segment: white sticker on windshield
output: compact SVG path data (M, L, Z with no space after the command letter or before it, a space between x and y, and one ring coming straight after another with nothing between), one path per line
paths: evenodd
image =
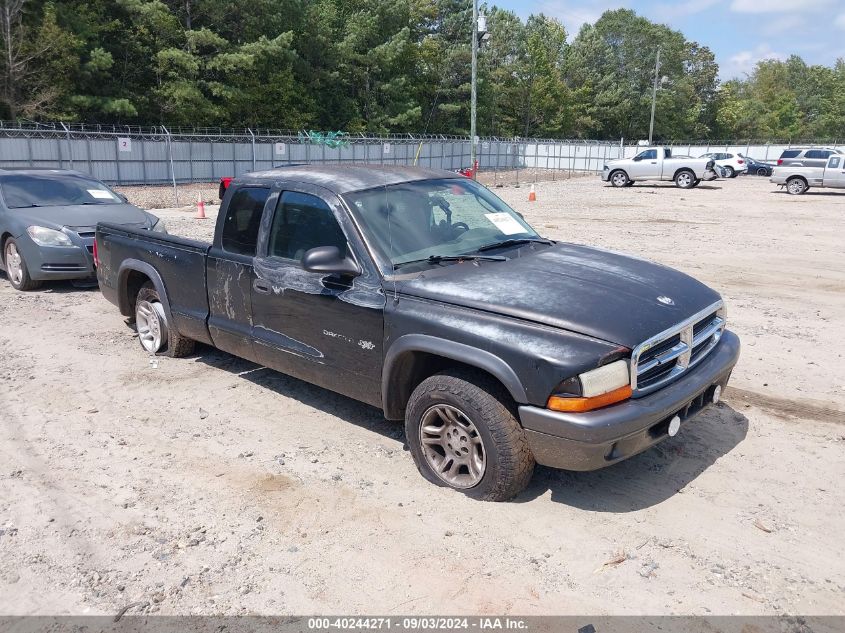
M501 231L505 235L512 235L525 232L525 228L514 218L509 214L505 212L498 213L485 214L485 217Z
M109 192L104 190L88 189L88 193L94 198L98 199L102 199L113 200L113 195Z

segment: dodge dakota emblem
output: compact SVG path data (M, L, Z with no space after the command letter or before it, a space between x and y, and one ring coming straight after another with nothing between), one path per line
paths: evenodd
M667 296L658 296L657 299L659 302L665 305L674 305L674 302L672 298Z

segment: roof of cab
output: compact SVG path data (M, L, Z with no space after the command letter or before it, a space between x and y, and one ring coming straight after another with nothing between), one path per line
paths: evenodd
M279 167L264 171L247 173L232 182L273 181L292 181L321 186L338 194L369 189L376 187L430 179L455 178L463 178L460 174L451 171L395 165L369 165L351 164L347 165L321 164L304 164Z

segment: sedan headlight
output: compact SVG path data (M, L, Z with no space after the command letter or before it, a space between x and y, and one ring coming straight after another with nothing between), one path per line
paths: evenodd
M168 233L164 222L160 219L157 219L151 229L153 232Z
M630 398L632 393L630 382L629 366L627 360L619 360L578 375L562 382L548 400L547 407L552 410L570 412L581 412L588 411L613 404Z
M59 246L64 247L73 245L69 237L60 231L40 226L31 226L27 228L27 232L31 239L39 246Z

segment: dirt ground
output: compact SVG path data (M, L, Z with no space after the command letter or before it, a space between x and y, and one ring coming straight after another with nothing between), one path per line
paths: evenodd
M494 189L547 236L634 253L682 269L721 291L729 304L729 323L745 345L725 400L653 450L602 471L581 474L538 469L530 489L510 504L480 503L424 482L404 449L402 427L385 421L377 410L204 347L190 359L151 359L141 351L133 330L98 292L55 283L35 292L18 294L0 282L0 614L114 613L135 602L129 613L206 614L279 613L477 614L845 614L845 558L841 555L845 500L845 336L845 194L814 191L798 199L779 192L766 179L748 178L710 183L690 192L656 184L615 191L593 177L537 185L538 202L527 203L527 187ZM188 211L159 211L173 233L208 238L214 220L196 221Z

